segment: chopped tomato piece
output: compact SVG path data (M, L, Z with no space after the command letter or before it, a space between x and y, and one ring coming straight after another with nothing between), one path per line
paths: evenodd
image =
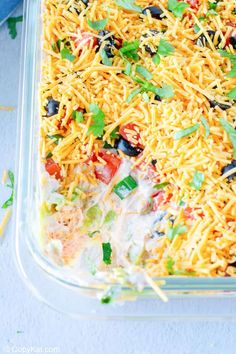
M46 171L50 174L48 175L55 176L56 179L60 179L62 178L61 173L61 169L59 165L51 158L48 158L45 164L45 167Z
M195 210L198 215L199 216L202 218L204 217L204 213L202 212L200 208L196 208L186 207L184 210L184 214L187 220L188 219L194 220L195 218L193 214L193 213Z
M129 124L124 125L119 128L119 134L132 145L135 146L139 146L137 147L143 148L143 146L140 142L140 135L139 128L136 124L132 123L127 123ZM133 140L134 138L135 142L131 140Z
M189 4L192 9L198 10L199 6L199 0L187 0L185 1Z
M159 190L154 194L152 195L153 203L152 211L157 211L161 205L165 205L168 204L173 196L173 194L169 193L166 197L165 194L166 192L163 190Z
M95 175L97 179L106 184L109 184L119 168L121 163L121 160L118 155L112 154L105 151L100 151L99 155L105 162L106 160L106 165L102 165L98 166L95 167ZM94 155L90 160L94 161Z
M75 41L75 45L78 49L78 47L82 49L85 46L89 47L91 42L92 44L92 48L93 48L98 45L98 39L91 34L92 33L82 32L81 30L81 37L79 38L73 38Z

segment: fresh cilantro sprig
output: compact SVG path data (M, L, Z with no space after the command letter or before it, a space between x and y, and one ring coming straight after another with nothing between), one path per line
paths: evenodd
M168 239L172 241L177 235L180 235L186 233L188 230L186 226L184 225L177 225L174 227L170 227L167 232L167 235Z
M236 87L234 88L230 91L228 92L227 97L233 100L236 100Z
M168 10L172 12L173 13L175 17L182 18L183 14L186 9L190 7L190 5L182 1L172 0L168 0Z
M142 12L142 8L139 6L135 4L135 0L115 0L116 5L117 5L122 8L127 10L136 12L140 13Z
M110 19L106 18L96 21L91 21L88 17L87 15L86 20L87 18L87 22L89 26L90 27L95 30L103 30L107 24L109 20Z
M102 63L107 66L112 66L112 62L110 58L108 57L106 52L104 48L103 47L100 51L101 59L102 57Z
M64 47L66 48L64 48L60 51L61 57L62 59L66 59L70 61L71 62L73 62L76 58L76 56L71 53L68 48Z
M193 177L192 181L190 182L190 186L196 190L199 191L201 188L205 178L204 173L197 171L195 171Z
M148 71L145 67L141 65L137 65L136 68L136 73L140 74L142 76L147 80L151 80L153 77L152 73Z
M171 44L164 39L162 38L160 41L158 48L158 49L157 53L161 56L165 56L164 57L172 55L174 53L175 49Z
M10 188L11 190L11 194L9 198L3 203L2 208L5 209L12 205L13 204L14 196L14 175L12 171L8 170L8 174L9 182L6 186Z
M99 108L97 104L93 103L89 106L91 113L92 111L92 116L93 122L90 126L88 130L88 134L92 134L91 133L96 137L101 137L103 134L104 129L105 125L105 120L104 122L105 115L101 109Z
M17 35L17 25L16 27L17 23L24 21L23 20L23 16L19 16L17 17L11 17L7 19L7 24L9 32L10 35L12 39L15 39Z
M133 61L138 61L139 57L137 53L138 47L139 49L140 42L137 40L135 40L131 42L124 41L123 46L119 51L120 55L123 57L129 58L135 60Z
M174 261L172 257L168 256L167 258L166 265L167 270L170 276L171 275L179 275L194 276L195 274L195 272L192 272L184 270L174 270L175 261Z
M82 122L83 122L84 119L83 114L82 112L78 111L73 111L72 113L72 117L74 121L78 124Z
M232 66L231 71L225 76L231 78L233 77L236 77L236 55L230 53L225 50L221 49L218 51L222 57L228 58L231 62Z
M220 123L224 129L226 131L233 146L234 151L233 153L233 157L236 158L236 131L234 127L223 118L220 118Z

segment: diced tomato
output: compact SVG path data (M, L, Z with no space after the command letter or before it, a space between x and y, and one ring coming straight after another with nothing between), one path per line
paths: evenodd
M196 208L186 207L184 210L184 215L186 219L194 220L195 218L193 213L195 210L198 215L199 216L202 218L204 217L204 213L202 212L200 208Z
M191 5L189 6L193 9L198 10L199 6L199 0L186 0L187 3Z
M59 165L51 158L48 158L45 164L45 167L46 171L50 174L48 175L55 176L56 179L60 179L62 178L61 173L61 169Z
M166 195L166 192L163 190L159 190L154 194L152 195L153 203L152 211L156 211L158 210L160 206L168 204L173 196L172 192Z
M105 151L100 151L99 155L105 162L106 160L106 165L102 165L98 166L95 167L95 175L97 179L106 184L109 184L119 168L121 163L121 160L118 155L113 154ZM91 159L93 162L95 158L93 155Z
M82 32L81 30L81 34L80 38L73 38L75 41L75 45L78 49L78 47L82 49L85 46L89 47L91 42L92 44L92 48L93 48L98 45L98 39L91 34L92 33Z
M62 125L63 121L65 117L65 116L61 118L57 125L58 129L61 130L66 127ZM70 125L73 119L71 118L69 118L67 122L67 125Z
M139 128L136 124L132 123L127 123L129 124L123 125L119 128L119 133L125 140L129 141L131 145L141 147L139 148L143 148L143 146L140 142L140 135ZM131 141L131 138L135 139L137 142L136 144ZM130 132L131 131L133 132Z

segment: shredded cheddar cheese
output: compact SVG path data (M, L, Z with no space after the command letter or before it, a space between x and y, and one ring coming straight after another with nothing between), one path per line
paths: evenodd
M43 47L42 80L40 89L41 103L41 160L50 176L58 176L58 192L71 202L77 186L83 185L101 188L101 171L108 165L107 158L99 154L107 143L111 148L110 159L116 148L116 139L111 135L116 131L127 139L130 144L142 153L130 159L130 173L140 170L148 175L153 183L168 182L163 191L151 195L155 203L155 198L160 198L156 211L165 211L166 223L161 224L158 230L162 237L157 238L150 252L145 248L141 262L146 272L146 280L166 302L166 298L150 277L171 275L166 260L171 256L177 276L179 270L202 277L234 275L231 265L236 258L236 166L224 172L234 159L232 139L220 122L221 117L236 130L236 109L235 100L229 100L228 93L236 87L236 77L228 75L234 66L228 56L222 56L218 49L222 49L232 56L236 55L235 47L228 39L236 36L235 1L221 0L217 5L217 15L208 14L209 1L203 0L185 10L181 19L168 9L168 0L138 0L134 2L143 9L149 6L157 6L162 12L161 20L154 18L149 10L146 14L126 10L120 7L112 0L107 0L106 5L102 0L89 1L86 7L82 1L69 0L43 0ZM70 233L58 232L50 238L63 240L67 261L70 248L80 245L73 233L76 227L66 225ZM98 200L108 204L116 184L122 179L118 173L100 193ZM171 45L174 51L169 55L160 55L160 62L156 64L150 51L154 48L157 53L161 38ZM121 55L121 49L127 42L131 43L138 40L137 61ZM118 41L113 47L110 62L103 63L101 53L110 37ZM94 22L107 18L106 33L101 35L100 31L89 27L87 17ZM174 95L159 97L151 88L150 84L161 90L171 86ZM96 114L91 109L91 104L96 104L105 116L96 124ZM184 130L197 124L198 130L174 140L175 133L183 134ZM149 80L135 72L138 64L151 74ZM86 188L81 190L83 200L94 194L94 190L86 192ZM205 126L200 122L203 116L209 127L209 134L206 138ZM102 133L97 135L90 132L91 126L96 126ZM122 214L124 207L120 205L116 213L129 223ZM184 225L188 231L178 233L178 226ZM141 88L135 96L129 102L130 93ZM125 155L118 147L119 159L125 160ZM195 172L200 172L204 179L200 183ZM127 62L131 64L131 73L126 74ZM73 118L73 112L80 112L79 119ZM67 58L62 57L62 49L66 49ZM114 235L114 245L120 247ZM126 208L127 215L134 213ZM104 123L104 129L99 124ZM169 234L174 235L172 240Z

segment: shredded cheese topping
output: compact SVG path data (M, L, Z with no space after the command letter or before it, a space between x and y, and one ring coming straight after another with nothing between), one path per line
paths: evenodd
M173 259L175 268L192 272L197 276L222 276L235 274L230 265L236 258L236 180L229 182L227 177L236 171L232 170L222 175L222 169L233 161L233 147L229 136L220 123L220 118L224 118L232 127L236 128L236 106L234 101L228 99L227 95L236 85L236 77L226 77L231 69L231 63L229 58L221 56L218 49L225 48L227 52L235 55L236 51L230 43L225 47L229 35L236 35L235 1L222 0L217 5L218 15L207 15L209 5L207 0L199 1L196 8L189 7L184 13L182 19L174 16L168 9L168 1L164 0L135 1L140 7L157 6L163 11L163 17L160 21L152 17L150 12L145 15L118 7L114 0L107 0L106 4L100 0L90 1L86 8L81 1L69 0L44 0L43 11L43 46L44 54L42 67L41 100L41 151L42 161L45 165L49 153L60 168L62 177L60 183L59 192L70 199L75 186L85 182L95 186L100 183L94 175L94 166L107 164L98 154L105 142L114 146L114 141L110 135L115 129L130 123L135 124L140 133L140 142L144 149L141 155L132 160L132 169L141 165L145 171L152 161L156 160L155 168L160 182L169 182L165 189L165 195L171 195L171 201L168 205L168 212L175 216L175 225L186 225L188 231L178 235L171 240L167 236L157 240L155 250L144 262L147 271L150 276L165 276L169 274L166 264L169 256ZM140 41L138 52L139 60L131 65L143 65L152 75L151 83L159 88L168 85L172 86L174 93L173 97L157 101L154 93L148 92L149 102L145 101L142 94L137 94L128 104L127 99L133 90L139 88L139 84L124 72L127 63L115 48L111 66L104 65L101 61L101 53L93 45L93 41L86 42L83 36L84 32L99 40L98 31L89 27L86 15L93 21L109 18L105 29L123 42ZM99 139L88 132L93 120L90 108L90 103L96 103L105 115L104 135ZM172 55L162 56L159 64L154 63L151 55L144 49L148 45L157 48L162 37L175 48ZM69 51L76 58L72 61L62 58L60 48L54 49L58 40L63 41L62 48L69 41ZM193 134L175 141L174 136L177 132L190 127L199 123L199 129ZM204 181L199 191L194 189L191 184L195 171L204 173ZM50 97L59 102L58 113L48 117L46 108ZM77 122L71 118L74 111L79 109L83 111L83 121ZM203 116L210 127L210 136L206 138L205 129L201 122ZM222 110L219 105L212 106L211 101L229 105L228 109ZM118 182L114 180L108 188L104 198L109 198L113 185ZM206 41L205 47L196 44L200 36L204 36ZM98 156L98 161L86 163L93 153ZM146 32L150 34L150 30L158 31L159 35L142 37ZM214 40L209 33L210 29L216 33ZM57 135L62 136L56 141L50 137ZM177 208L182 200L186 206ZM194 25L198 25L198 32L194 32ZM133 135L130 142L137 143ZM83 170L76 168L83 165Z

